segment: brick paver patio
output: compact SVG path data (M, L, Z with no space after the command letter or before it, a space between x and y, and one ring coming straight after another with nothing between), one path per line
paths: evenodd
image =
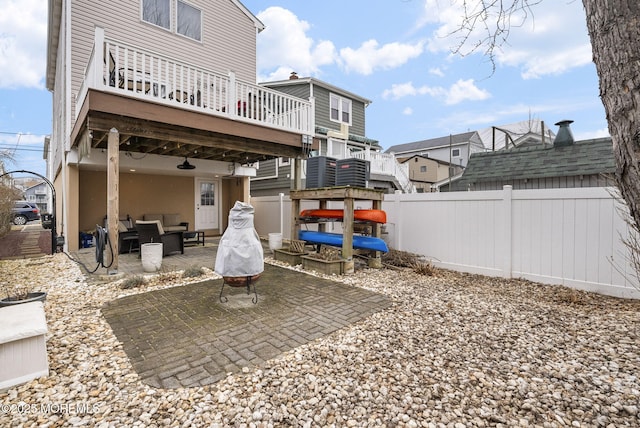
M236 372L247 366L258 365L284 352L314 340L364 318L389 306L391 302L389 298L380 294L265 263L265 271L257 284L258 304L252 304L253 293L247 295L246 288L233 288L225 286L224 293L229 299L225 304L218 299L223 280L215 280L134 295L115 300L105 305L102 311L123 346L135 369L145 383L155 387L170 388L206 385L219 381L229 372Z

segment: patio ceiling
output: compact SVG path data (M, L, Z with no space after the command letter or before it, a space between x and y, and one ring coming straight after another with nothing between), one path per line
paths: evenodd
M307 155L302 148L301 135L218 116L209 115L186 109L181 106L171 107L91 90L78 116L72 135L73 146L77 146L88 138L92 148L106 149L108 132L114 127L120 134L120 150L125 152L203 159L246 164L278 157L303 158Z

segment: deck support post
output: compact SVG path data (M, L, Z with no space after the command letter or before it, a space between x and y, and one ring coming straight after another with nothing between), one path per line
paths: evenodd
M107 150L107 230L113 253L112 256L113 262L108 273L117 273L118 267L118 259L119 251L118 244L119 196L119 133L117 129L111 128L108 135Z

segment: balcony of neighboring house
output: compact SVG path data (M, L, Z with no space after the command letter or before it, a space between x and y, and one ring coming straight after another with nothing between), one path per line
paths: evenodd
M354 151L350 151L349 157L367 160L370 162L370 173L373 177L377 175L380 179L387 179L394 183L395 187L405 193L416 193L415 187L411 181L409 175L408 165L399 163L395 157L391 154L372 151L368 148L364 150Z
M103 29L96 28L93 48L75 99L75 122L71 136L72 146L78 146L79 158L93 147L105 148L108 130L115 128L119 131L121 149L131 152L168 156L197 158L244 164L275 157L302 158L309 150L309 136L314 133L314 100L305 100L237 79L232 72L225 74L209 70L107 37Z

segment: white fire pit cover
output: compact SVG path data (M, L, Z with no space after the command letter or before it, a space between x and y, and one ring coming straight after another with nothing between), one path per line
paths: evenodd
M254 228L254 208L249 204L237 201L230 211L228 226L220 240L215 263L215 272L226 277L233 277L252 276L262 273L264 269L263 250L259 237Z

